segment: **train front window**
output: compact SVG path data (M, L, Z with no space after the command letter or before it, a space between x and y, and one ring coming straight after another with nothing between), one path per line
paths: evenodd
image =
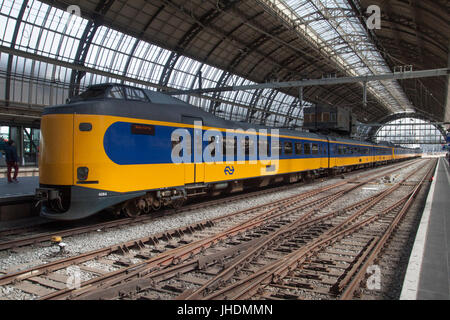
M113 86L109 91L107 98L121 99L125 99L125 94L124 96L123 88L119 86Z
M95 86L88 87L86 91L75 97L69 100L71 102L82 101L98 99L112 99L140 101L145 102L149 102L149 100L142 89L119 85L93 85Z
M83 100L100 99L105 98L105 97L108 87L102 86L93 86L95 87L90 87L85 91L78 96L76 100Z
M86 91L77 96L70 99L70 102L85 101L92 100L109 98L118 99L125 99L123 88L121 86L99 85L88 87Z
M148 99L142 89L136 88L127 87L125 88L127 99L130 100L139 101L148 102Z

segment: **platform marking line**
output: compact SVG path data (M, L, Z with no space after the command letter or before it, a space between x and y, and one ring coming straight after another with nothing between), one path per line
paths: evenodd
M450 184L450 173L449 175L450 166L449 162L446 158L444 161L445 165L446 169L445 167L446 170L445 170L449 184Z
M432 204L437 177L437 173L440 165L440 158L433 174L434 178L427 197L425 206L419 226L409 260L407 270L401 291L400 300L417 300L417 296L419 284L422 263L424 254L428 228Z

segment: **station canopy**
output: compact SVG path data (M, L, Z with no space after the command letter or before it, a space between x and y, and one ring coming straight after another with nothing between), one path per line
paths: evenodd
M448 1L287 0L99 0L75 1L0 0L0 110L2 122L9 121L38 122L43 106L63 103L69 97L96 83L117 82L163 91L230 86L282 81L372 75L393 72L397 67L418 70L447 68L449 48ZM363 87L362 83L306 87L300 93L298 88L249 90L185 95L178 97L222 118L280 127L300 128L302 123L304 107L316 103L325 103L343 107L352 111L362 123L378 122L392 114L419 115L431 121L450 121L448 101L448 76L425 79L369 82L367 86L367 106L363 102ZM367 29L367 6L377 4L381 9L381 29Z

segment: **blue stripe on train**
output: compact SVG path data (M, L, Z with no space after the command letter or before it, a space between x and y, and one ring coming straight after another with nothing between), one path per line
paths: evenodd
M171 142L171 134L178 127L160 126L155 125L154 135L140 134L134 134L130 131L133 123L125 122L115 122L109 127L105 133L103 141L104 149L109 158L115 163L121 165L151 164L172 163L171 156L172 143ZM295 155L295 143L301 142L294 139L280 138L280 143L284 148L284 142L289 141L293 143L293 154L285 156L284 152L280 155L280 159L317 158L328 158L328 147L326 142L308 141L302 140L302 150L305 150L305 143L319 144L320 148L319 154L304 155ZM363 157L369 155L356 153L336 155L332 147L331 154L332 157L355 157L359 156ZM203 142L202 150L206 147L209 142ZM191 135L193 138L193 129L187 128ZM380 151L389 153L389 150L380 150ZM322 150L326 149L326 153Z

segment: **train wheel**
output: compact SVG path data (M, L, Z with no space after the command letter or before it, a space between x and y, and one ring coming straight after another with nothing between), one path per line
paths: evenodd
M124 214L128 217L133 218L137 217L140 215L141 211L134 200L130 200L124 205L123 210Z
M160 209L162 204L160 200L156 199L153 200L151 205L153 210L156 211Z

